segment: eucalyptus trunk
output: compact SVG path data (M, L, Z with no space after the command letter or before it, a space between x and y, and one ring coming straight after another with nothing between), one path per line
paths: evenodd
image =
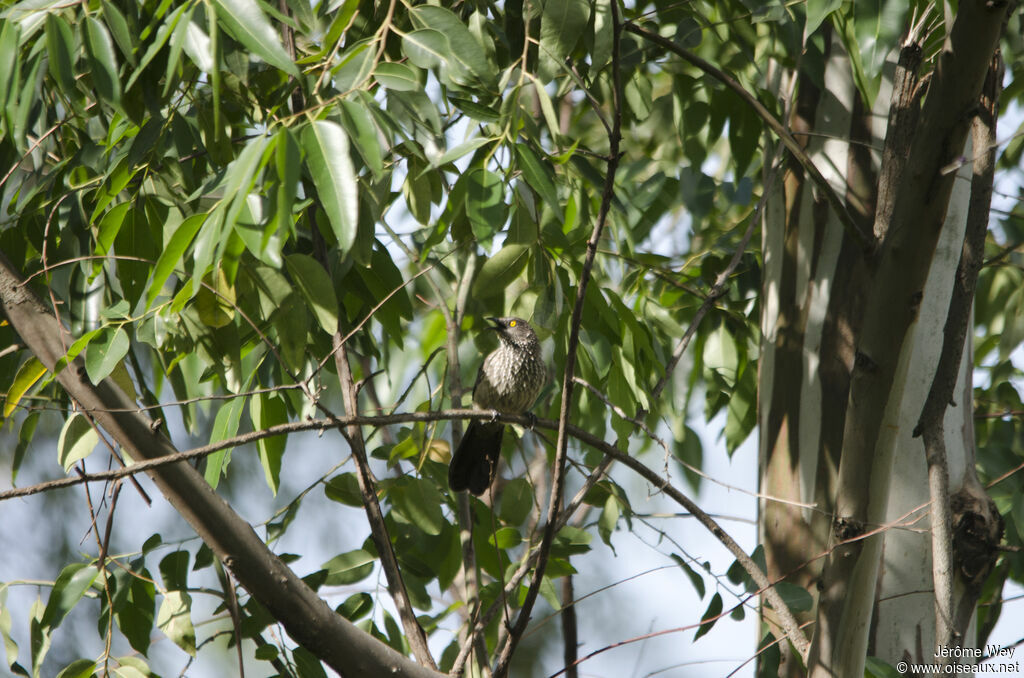
M763 227L764 271L759 389L761 532L770 579L790 581L810 591L816 604L800 616L813 639L808 658L785 652L780 675L807 675L863 677L866 655L890 662L932 660L936 646L971 646L975 641L969 627L981 580L991 564L965 566L951 534L966 521L977 520L986 539L999 542L998 516L974 475L970 333L951 331L968 322L976 268L971 269L972 245L979 229L983 240L992 180L983 162L991 153L979 112L994 100L997 60L993 59L1003 15L980 4L962 3L948 40L933 60L922 59L922 39L912 30L888 63L879 92L871 101L858 86L844 43L835 34L827 41L824 75L794 74L788 126L843 202L857 229L844 225L797 163L787 163L772 188ZM925 429L922 407L939 384L944 363L952 395ZM991 92L981 92L988 70ZM783 96L788 77L778 77Z

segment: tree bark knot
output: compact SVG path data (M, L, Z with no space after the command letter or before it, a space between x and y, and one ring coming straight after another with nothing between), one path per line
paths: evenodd
M954 559L966 585L972 589L979 591L994 566L997 558L1004 531L1004 522L994 502L979 488L971 490L968 484L951 497L950 502L954 530L953 543Z

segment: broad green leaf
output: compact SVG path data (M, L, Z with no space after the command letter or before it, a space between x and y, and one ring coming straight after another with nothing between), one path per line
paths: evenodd
M349 139L341 126L331 121L319 120L304 126L301 136L303 147L306 153L306 163L340 250L345 253L351 248L356 236L358 221L358 193L355 173L349 153Z
M11 464L11 483L13 485L17 478L18 472L23 461L25 454L33 440L36 428L39 420L40 413L37 409L29 412L22 422L19 430L18 439Z
M90 678L94 673L96 666L96 661L84 658L76 660L69 664L57 674L57 678Z
M350 596L340 605L336 609L337 612L350 621L355 621L368 614L373 608L373 599L367 592L360 592Z
M618 499L610 493L605 502L598 520L598 532L605 544L611 546L611 535L614 531L617 525L620 514L620 508Z
M452 162L476 150L481 147L495 142L495 139L488 137L476 137L449 149L435 159L431 161L430 167L423 171L428 172Z
M152 277L147 294L147 308L152 306L153 302L162 290L164 285L174 270L181 261L184 253L207 218L207 214L197 214L188 218L178 226L164 247L154 268Z
M254 427L259 431L288 421L287 407L280 393L260 393L253 396L250 401L250 414ZM287 439L283 434L267 438L263 438L257 441L257 446L266 481L272 491L276 496L280 483L281 462L285 450Z
M389 62L378 63L373 76L384 88L400 91L412 91L422 89L416 70L405 64Z
M700 599L704 598L706 591L706 586L703 577L690 567L683 557L673 553L671 557L683 570L698 594Z
M487 106L475 102L469 99L453 96L449 96L449 101L460 110L479 122L496 122L502 118L499 112Z
M521 244L509 244L502 248L496 255L485 262L473 284L472 292L474 297L481 298L502 293L507 286L519 276L529 260L529 247Z
M444 501L435 484L426 480L418 478L406 478L401 482L397 483L388 490L388 498L395 511L410 523L414 525L427 534L436 536L440 534L442 529L446 524L441 507Z
M306 303L320 325L328 334L332 335L338 330L338 303L330 276L318 262L310 256L302 254L293 254L286 257L285 262L290 274Z
M355 145L357 151L376 179L383 174L383 155L377 130L372 121L367 106L377 106L373 99L356 102L346 98L340 101L340 111L342 123Z
M450 48L447 37L440 31L428 28L422 28L402 35L402 50L412 64L418 67L426 69L435 68L446 62L450 53Z
M349 472L336 476L325 483L324 487L325 495L332 500L348 506L357 507L363 507L364 503L357 479L354 473Z
M119 9L108 0L101 0L102 15L105 20L105 25L109 30L123 57L133 66L137 65L136 54L138 36L133 35L124 15Z
M48 370L33 355L21 365L6 395L3 412L3 419L8 418L15 411L21 399Z
M0 26L0 113L6 105L7 99L16 88L11 86L16 80L15 69L19 67L18 58L19 26L15 21L1 21Z
M74 41L71 28L63 18L57 12L50 12L46 14L45 33L50 74L59 85L65 96L70 97L77 97L73 63Z
M842 0L807 0L806 5L806 17L803 40L805 44L807 40L818 28L830 14L842 6Z
M205 325L211 328L218 328L225 327L232 323L237 299L235 287L229 283L223 269L218 268L214 274L208 274L203 277L203 284L196 296L196 308L200 318Z
M293 232L294 228L292 213L298 185L301 175L301 151L295 137L288 128L283 127L278 133L275 148L274 166L278 181L276 185L275 206L276 204L275 226L278 232L289 233Z
M149 63L161 52L173 33L181 17L191 6L187 3L182 3L174 12L165 19L157 31L157 35L150 43L145 53L139 61L139 65L134 69L123 91L130 91L137 79L144 74Z
M739 361L738 352L735 340L732 335L723 325L719 325L708 337L704 347L703 357L704 367L719 374L728 386L735 385Z
M143 655L148 651L155 612L155 588L152 582L152 577L147 569L142 568L138 577L130 576L126 579L128 588L127 599L116 608L115 615L118 627L134 649Z
M278 33L264 14L256 0L213 0L217 15L228 27L236 39L263 60L295 77L299 77L299 71L281 43Z
M508 206L504 203L505 191L505 182L499 175L482 168L471 169L465 176L466 181L465 210L475 237L480 241L486 240L504 227L508 214Z
M476 84L472 80L489 87L494 81L494 72L483 48L460 18L448 8L424 4L413 7L410 13L417 28L428 28L439 32L447 38L450 50L445 60L453 65L458 64L458 68L448 68L448 74L456 85L469 85ZM471 73L473 78L464 77L463 72Z
M71 609L75 607L98 576L99 572L96 566L83 563L73 563L66 566L58 576L51 591L41 622L44 627L55 629L62 621Z
M90 15L86 20L86 29L84 34L86 48L89 53L92 79L100 95L112 104L119 105L121 97L120 78L118 74L118 68L112 40L104 24Z
M722 613L723 607L723 602L720 594L716 592L709 604L702 618L702 623L695 634L694 641L698 640L702 636L709 632L717 620L717 617Z
M191 604L191 596L184 591L173 590L165 592L157 616L157 625L163 633L190 656L195 657L196 653L196 639L195 630L190 616Z
M522 537L518 529L506 526L500 528L496 531L488 536L488 543L492 546L502 549L507 549L517 547L522 541Z
M546 163L526 144L520 143L515 146L515 150L523 175L527 182L549 206L558 219L562 219L562 211L554 181L554 173Z
M367 578L372 572L376 558L370 553L362 549L358 549L341 554L324 563L321 567L328 572L325 585L336 586L352 584Z
M88 375L93 384L97 384L108 376L126 355L130 347L130 339L122 327L108 327L103 329L98 337L90 342L86 353L85 362Z
M94 449L99 442L98 434L86 418L80 414L75 414L65 422L58 440L59 461L66 472L78 461L88 456Z
M788 608L793 612L803 612L812 609L813 605L813 599L811 595L805 587L786 581L781 581L775 584L776 590Z
M216 415L210 437L210 443L215 443L235 436L238 430L241 416L245 402L244 398L238 397L232 399L221 406ZM214 453L208 456L204 477L213 488L217 487L230 459L230 449L225 449Z
M544 3L541 23L539 57L540 69L543 79L547 80L561 72L563 62L570 54L584 33L589 20L590 4L587 0L548 0Z
M534 508L533 503L534 496L532 488L527 480L523 478L514 478L504 488L501 495L499 514L502 520L510 525L517 526L522 524Z

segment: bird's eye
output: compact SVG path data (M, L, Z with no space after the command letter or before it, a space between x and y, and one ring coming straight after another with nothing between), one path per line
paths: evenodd
M509 327L515 327L517 324L518 323L514 320L511 320L509 323Z

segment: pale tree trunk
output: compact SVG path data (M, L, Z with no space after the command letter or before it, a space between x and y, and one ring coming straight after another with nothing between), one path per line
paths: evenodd
M961 335L953 353L958 381L939 420L949 487L937 482L939 464L928 465L922 437L914 437L940 361L954 286L974 279L959 270L970 211L984 197L969 143L965 144L1003 16L981 4L961 3L948 50L940 56L923 105L919 75L920 51L913 44L894 56L872 111L865 111L841 40L829 41L822 91L801 75L789 121L793 132L871 241L867 247L841 223L794 162L776 187L765 212L763 235L764 269L759 400L761 492L761 533L770 577L798 584L812 593L816 606L799 617L813 637L806 673L815 676L863 676L865 655L889 661L931 659L936 645L971 645L968 626L976 597L978 571L971 578L954 556L951 528L938 531L942 558L933 574L930 498L939 486L946 495L939 518L956 530L967 512L997 542L997 519L974 474L970 351ZM803 660L785 651L780 675L803 675ZM935 596L935 580L947 590Z

